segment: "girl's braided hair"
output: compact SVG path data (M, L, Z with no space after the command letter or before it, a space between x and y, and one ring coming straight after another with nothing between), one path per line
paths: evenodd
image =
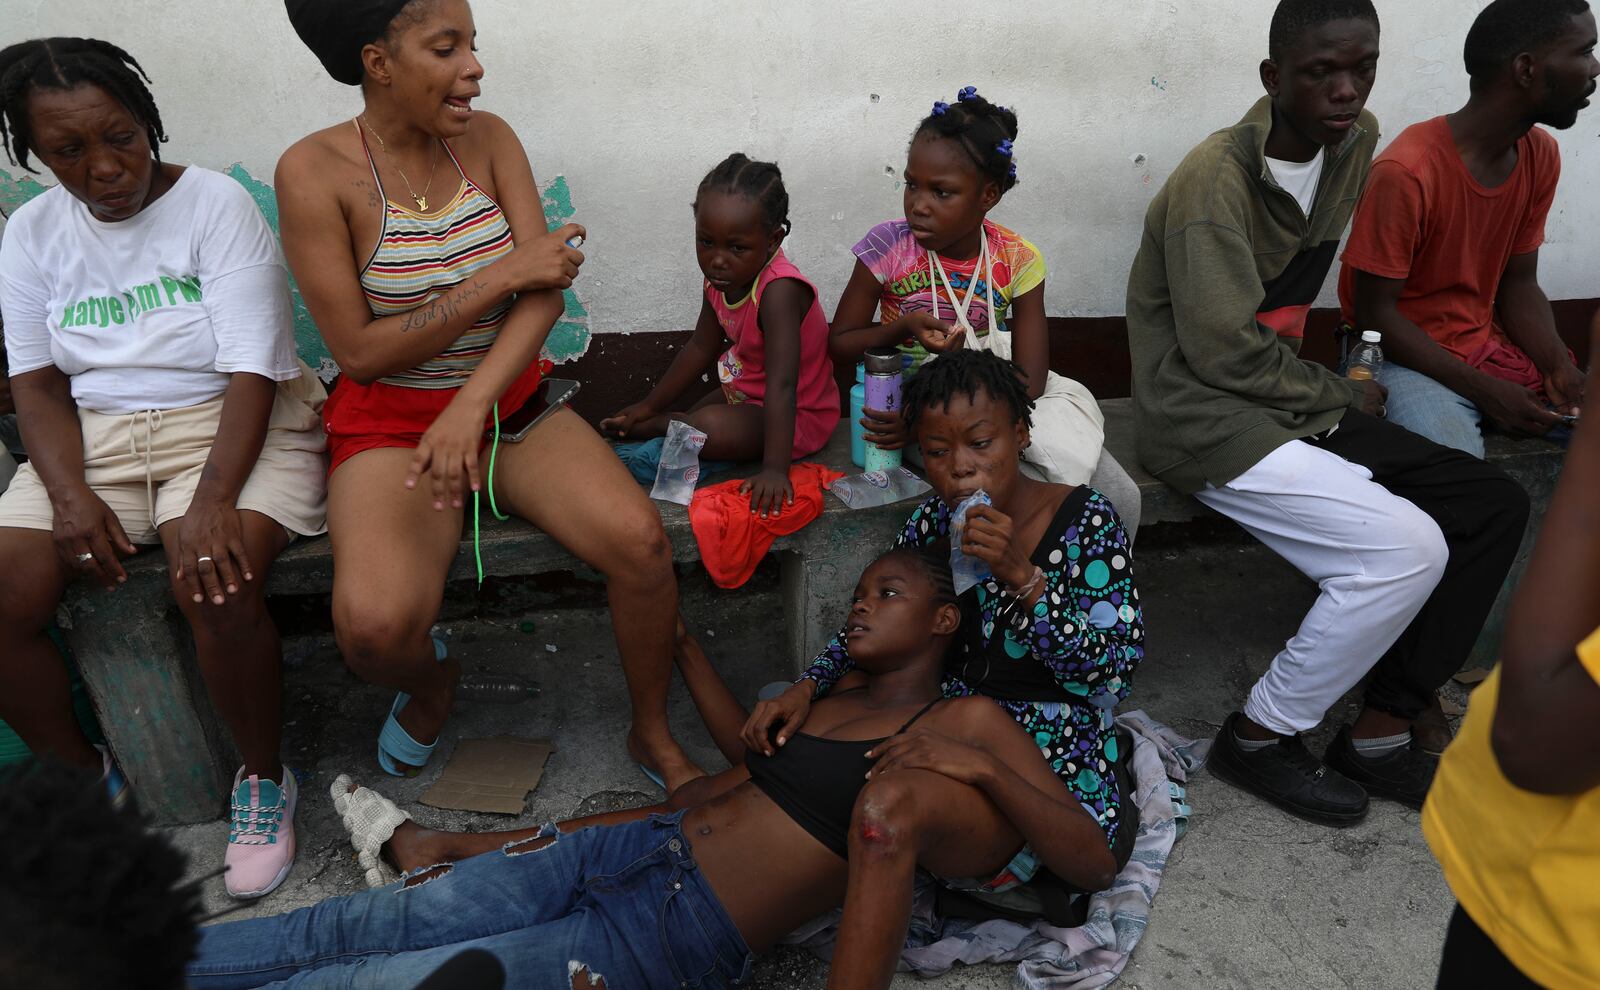
M747 197L762 208L764 218L769 227L780 227L787 233L790 229L789 212L789 198L777 163L756 161L741 153L733 153L712 169L699 185L692 208L698 209L700 197L709 192L736 193Z
M155 160L160 161L159 145L167 140L159 111L146 84L150 79L138 62L122 48L100 39L56 37L24 41L0 50L0 144L5 144L9 160L31 172L38 172L28 164L33 137L27 105L28 96L36 89L68 90L83 84L97 85L125 107L145 128Z
M929 115L920 122L912 137L913 142L925 136L936 136L956 141L963 148L982 176L996 183L1002 195L1015 186L1018 180L1013 144L1018 134L1017 115L1008 108L993 104L978 94L975 87L968 86L960 91L954 104L936 102Z

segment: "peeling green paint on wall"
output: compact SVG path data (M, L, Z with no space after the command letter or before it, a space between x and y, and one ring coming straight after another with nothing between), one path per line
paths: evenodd
M48 188L26 174L20 178L14 178L4 170L0 170L0 213L9 215L22 205Z
M544 356L557 363L574 360L582 355L587 349L591 334L587 309L572 289L564 291L565 312L552 328L545 344ZM550 229L554 230L570 221L575 213L565 176L558 176L542 194L542 204Z

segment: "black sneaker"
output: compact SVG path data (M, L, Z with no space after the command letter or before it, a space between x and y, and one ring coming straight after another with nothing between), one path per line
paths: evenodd
M1235 725L1244 716L1236 711L1226 719L1210 752L1207 763L1214 774L1294 815L1316 823L1337 827L1353 826L1364 818L1368 809L1368 795L1362 787L1311 754L1298 735L1285 738L1274 744L1255 751L1247 751L1239 747L1234 732Z
M1417 810L1421 809L1439 763L1439 758L1423 751L1414 738L1411 744L1377 757L1365 757L1355 750L1348 727L1343 727L1330 745L1324 757L1328 765L1362 786L1372 795L1394 800Z

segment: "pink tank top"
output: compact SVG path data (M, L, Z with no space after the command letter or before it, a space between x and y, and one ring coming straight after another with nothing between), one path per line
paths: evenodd
M761 272L750 295L736 304L728 304L722 293L706 282L703 289L731 346L719 358L717 369L726 400L731 404L746 402L764 404L766 384L764 335L759 322L760 300L767 286L778 279L795 279L812 290L813 301L802 322L796 397L797 426L794 456L806 456L824 446L840 415L839 395L828 350L829 326L815 288L779 249Z

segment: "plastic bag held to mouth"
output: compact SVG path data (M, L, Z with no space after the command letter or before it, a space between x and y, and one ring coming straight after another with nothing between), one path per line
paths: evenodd
M971 508L977 505L992 506L992 500L984 490L980 489L958 505L952 518L950 534L950 560L954 589L957 595L964 593L990 576L991 572L988 564L979 558L964 554L961 550L967 514Z
M681 420L672 420L669 425L650 497L687 506L692 500L700 472L699 456L708 436Z

